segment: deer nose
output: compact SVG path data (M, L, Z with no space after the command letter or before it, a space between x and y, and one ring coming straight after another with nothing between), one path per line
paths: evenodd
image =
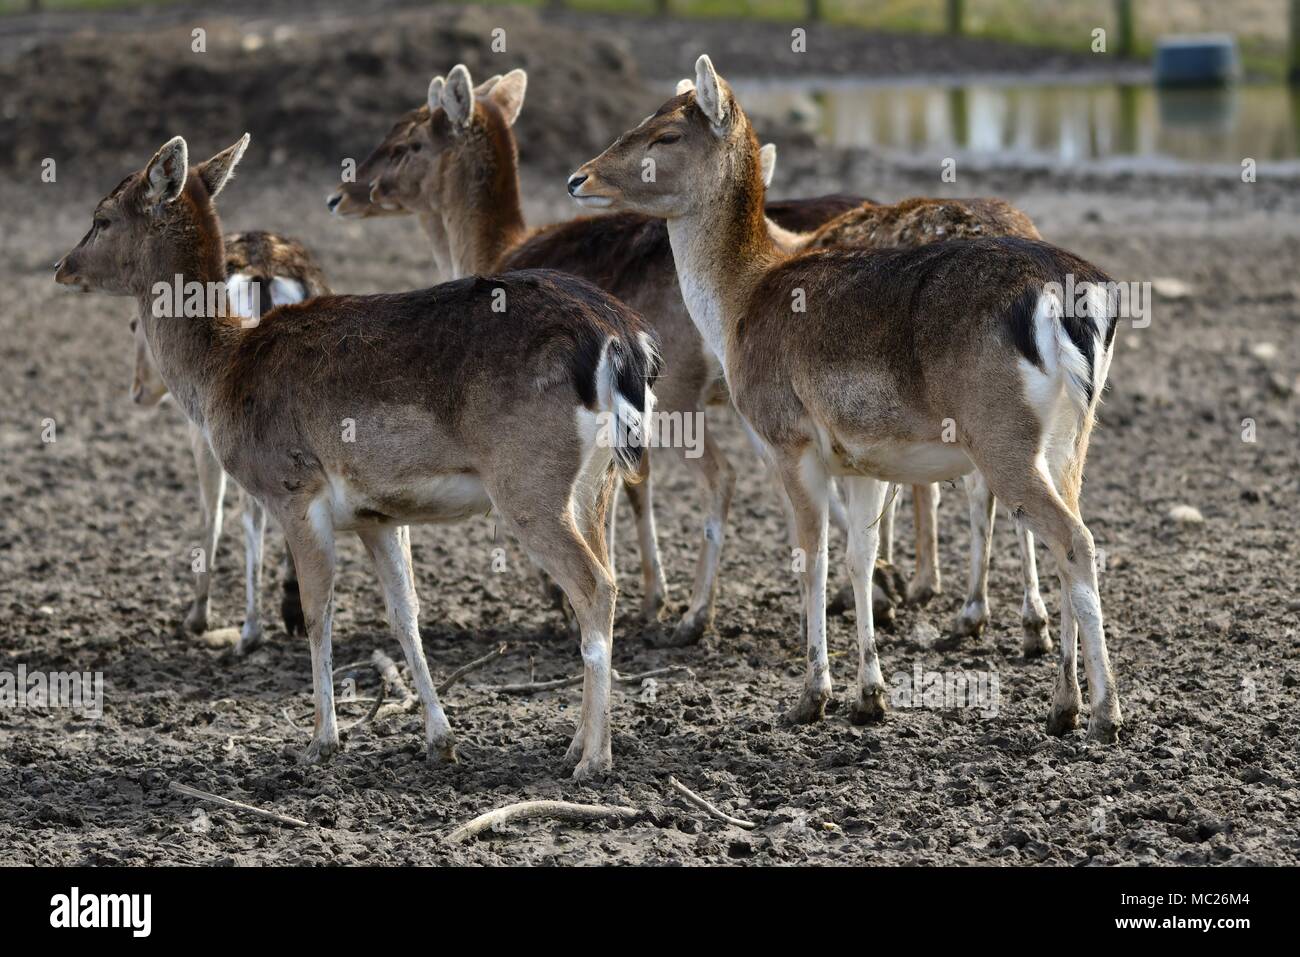
M326 201L328 209L332 212L335 210L341 201L342 197L342 192L337 192L327 197Z
M571 196L576 196L576 191L582 184L588 180L588 174L574 173L568 180L567 185L568 191Z

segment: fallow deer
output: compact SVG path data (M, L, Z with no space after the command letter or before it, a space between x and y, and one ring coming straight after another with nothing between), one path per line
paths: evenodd
M248 319L259 319L266 306L279 306L331 293L323 274L307 249L298 241L262 231L251 231L225 236L227 300L236 315ZM204 560L202 570L195 574L195 595L182 626L192 634L201 634L207 630L210 611L210 588L224 516L225 473L199 427L187 419L189 443L197 471L202 524ZM238 488L238 504L245 545L245 616L235 654L245 654L259 643L262 637L260 590L266 515L259 502ZM133 318L130 324L135 346L131 399L139 406L153 408L166 399L169 393L154 361L142 323ZM286 552L281 610L287 634L305 634L296 576L291 559Z
M639 447L607 438L638 435L652 409L656 359L652 337L629 308L585 281L560 272L536 270L465 280L397 295L325 296L274 309L249 329L221 308L183 317L159 314L153 290L158 283L219 284L226 278L222 234L214 203L246 148L248 136L191 170L184 138L170 139L142 170L127 177L96 206L90 232L57 264L56 281L133 297L158 370L179 407L204 433L223 467L281 525L296 567L312 657L316 730L302 760L326 761L339 747L332 686L332 628L336 538L354 530L367 548L385 593L390 627L402 647L424 708L426 745L431 760L455 760L454 739L427 667L417 623L418 606L408 544L399 527L413 523L457 521L492 510L563 589L580 623L584 677L581 719L567 754L579 779L611 766L609 715L615 585L608 567L604 532L607 504L617 475L639 471Z
M772 231L779 247L790 252L846 246L865 250L915 246L951 239L1009 236L1037 240L1042 238L1029 217L1003 200L992 198L958 199L910 198L891 205L866 202L805 233ZM965 475L971 526L970 570L967 597L950 632L956 638L979 635L989 620L988 570L996 502L977 469ZM923 602L941 591L937 539L939 485L913 486L918 564L906 591L909 602ZM1023 653L1030 658L1052 651L1045 607L1040 593L1032 533L1021 523L1017 523L1024 593L1021 611ZM892 563L892 527L897 498L891 491L881 525L881 536L885 562ZM679 86L679 94L691 86L689 79Z
M558 268L590 280L636 309L654 329L663 348L664 368L655 386L656 408L664 420L698 423L698 456L677 442L672 451L698 477L706 493L706 522L690 600L669 641L677 645L697 641L713 621L721 551L735 480L734 470L705 424L704 405L727 401L718 362L703 345L681 299L663 220L631 214L585 217L537 229L526 227L521 204L517 147L512 128L522 108L527 84L526 71L517 69L474 86L466 68L459 64L444 78L434 77L424 105L403 115L357 169L354 182L342 182L326 202L335 214L349 218L414 213L430 238L440 272L453 276L526 268ZM641 482L624 486L636 517L643 578L643 618L660 618L667 600L667 585L657 546L649 469ZM775 211L793 228L808 228L861 203L857 197L824 197L817 200L782 203ZM878 598L882 613L892 600L883 592Z
M758 143L746 116L706 55L697 60L694 90L679 94L569 177L568 190L583 206L665 217L681 286L693 320L722 363L735 405L769 449L795 508L808 569L801 575L807 626L807 673L801 697L788 716L802 722L821 720L831 691L825 620L828 484L835 474L848 492L849 566L855 589L859 654L857 689L849 716L857 723L881 720L887 711L887 693L876 649L869 590L887 482L923 485L979 470L992 491L1052 551L1062 583L1061 656L1046 730L1059 734L1077 726L1081 701L1076 668L1077 639L1081 631L1091 704L1088 739L1115 742L1122 717L1104 636L1093 539L1079 514L1079 496L1088 439L1109 367L1117 318L1108 277L1089 262L1043 242L1018 238L946 241L902 250L864 251L840 247L787 256L775 246L763 217L764 189ZM1066 303L1058 290L1078 284L1087 294ZM943 442L943 419L956 422L956 442ZM794 302L806 303L806 313L793 315ZM649 160L657 175L641 176Z

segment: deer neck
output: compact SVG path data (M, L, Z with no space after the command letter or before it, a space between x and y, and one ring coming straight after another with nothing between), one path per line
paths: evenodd
M417 219L422 230L430 241L438 282L443 282L453 278L451 250L441 216L431 211L418 213Z
M523 213L516 156L513 141L503 139L496 144L494 161L464 179L451 183L442 205L442 224L447 235L453 278L495 272L505 255L527 236L527 228Z
M692 213L668 220L668 231L682 294L692 319L710 349L721 362L729 380L728 356L750 292L766 270L783 256L771 237L764 211L764 196L759 173L742 167L730 172L720 193Z
M153 282L137 294L138 315L161 376L176 402L196 425L204 428L206 421L206 398L210 394L214 378L224 363L225 333L229 326L225 300L224 246L219 230L214 243L209 240L158 268Z

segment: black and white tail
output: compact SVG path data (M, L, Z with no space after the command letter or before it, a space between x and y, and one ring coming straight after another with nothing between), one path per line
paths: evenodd
M642 474L642 459L652 425L655 398L651 387L660 370L660 358L655 343L648 333L641 331L625 337L609 337L603 346L595 373L597 404L599 410L609 417L612 434L611 445L616 465L625 478L635 480Z

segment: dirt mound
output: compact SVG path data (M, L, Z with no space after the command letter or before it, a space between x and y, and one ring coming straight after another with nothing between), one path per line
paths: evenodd
M629 118L645 115L658 101L639 81L634 60L620 39L543 24L528 10L442 10L393 13L377 31L373 22L341 16L278 25L244 26L229 20L198 20L205 32L204 52L195 52L191 26L111 37L78 35L36 45L0 68L0 165L23 168L49 156L64 161L124 159L137 166L150 151L177 132L195 140L197 150L218 148L248 130L256 148L278 165L299 158L361 158L399 112L419 104L431 76L463 61L478 78L522 65L534 79L519 128L523 161L549 171L566 171L576 158L595 155L626 127Z

